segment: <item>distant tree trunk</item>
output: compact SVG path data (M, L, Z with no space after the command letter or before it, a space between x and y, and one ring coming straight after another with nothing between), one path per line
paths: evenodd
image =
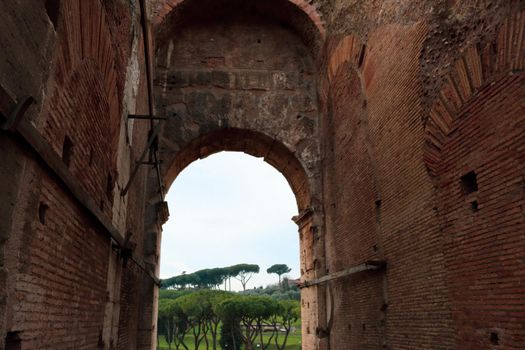
M233 330L233 327L231 327L231 335L233 343L233 344L234 349L232 350L237 350L237 346L236 341ZM231 288L231 284L230 282L230 286Z

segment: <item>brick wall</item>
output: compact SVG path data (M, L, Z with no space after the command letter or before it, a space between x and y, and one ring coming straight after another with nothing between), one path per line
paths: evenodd
M19 262L20 270L16 277L15 300L10 300L16 304L10 324L12 329L21 331L22 349L67 348L92 349L97 347L102 331L106 293L107 258L110 247L109 241L93 221L86 218L81 209L59 186L54 179L40 172L43 180L37 208L31 207L27 208L25 224L23 230L31 230L24 244L24 255Z
M412 23L375 25L367 29L365 54L359 39L350 36L329 38L320 92L323 104L324 200L326 223L327 264L331 272L347 268L371 258L384 258L388 263L383 275L367 272L331 283L326 288L335 301L333 324L330 331L331 349L391 348L396 349L475 349L495 346L512 349L522 347L523 311L521 283L523 240L522 185L523 171L519 165L521 150L523 84L519 49L524 41L517 28L523 28L520 15L510 16L510 10L504 18L493 15L503 25L499 31L486 20L487 36L481 39L475 35L476 27L466 23L464 37L443 40L459 49L464 42L487 40L484 51L494 52L479 59L479 70L472 50L466 50L462 61L453 62L458 55L454 48L428 53L429 39L446 26L435 28L432 19ZM439 70L454 75L452 80L458 91L459 106L473 94L476 102L468 102L468 112L437 104L430 112L434 129L425 131L428 96L438 96L434 101L454 102L454 90L445 86L441 92L430 91L432 79L439 81ZM483 169L477 179L486 181L485 192L461 196L460 177L477 168ZM480 71L508 74L513 68L518 74L481 91ZM445 129L449 134L441 138L434 130ZM478 211L471 210L473 200L478 200ZM433 78L427 76L429 67L433 67ZM459 29L449 26L446 35ZM428 143L440 151L428 151ZM489 208L482 212L482 199Z
M522 102L525 95L524 74L503 78L482 90L459 111L456 125L443 146L443 157L437 179L440 217L446 242L445 244L448 290L452 305L452 311L456 330L455 339L457 348L488 348L496 345L508 349L517 349L525 347L525 328L523 286L525 263L523 259L525 223L523 208L524 200L524 152L525 109ZM476 179L460 179L470 172L475 172ZM465 182L473 183L477 182L477 188L467 188Z
M369 149L367 110L367 103L362 93L361 81L355 66L345 62L335 71L328 99L328 112L324 121L324 139L329 141L324 145L324 188L326 227L327 272L337 272L379 257L380 243L376 236L376 223L375 204L379 197L375 184L374 167ZM340 339L361 349L376 348L382 344L383 330L380 314L383 303L381 275L374 272L373 276L340 279L329 283L327 287L331 302L327 306L332 312L331 318L332 326L330 332L331 343L339 343ZM338 179L347 179L343 183ZM347 288L348 284L354 287Z
M145 171L139 172L135 186L127 197L120 197L120 191L128 181L131 164L144 147L148 124L128 129L124 114L133 109L146 114L147 96L145 87L143 46L137 43L142 40L138 9L121 1L47 1L32 8L9 2L2 3L2 13L9 13L3 32L2 45L22 57L23 64L13 65L15 58L10 54L0 59L2 70L0 82L15 101L25 94L35 96L36 103L23 118L31 122L58 159L62 159L76 184L102 212L141 252L142 248L144 218L127 214L129 210L140 214L144 204ZM10 208L2 206L2 214L6 214L5 238L1 242L2 291L0 304L2 337L10 344L19 343L23 349L114 348L120 343L121 348L136 348L139 319L144 316L144 310L140 310L144 273L129 260L122 269L123 259L113 248L107 231L70 192L20 136L2 132L2 151L13 155L13 162L2 162L2 172L15 177L2 192L2 198L9 199L12 204ZM134 95L127 90L137 91L141 96ZM136 62L130 70L129 61ZM7 345L2 339L0 349ZM33 37L39 42L31 45ZM7 75L8 69L16 74Z
M303 290L303 349L520 349L525 347L524 291L525 207L524 33L523 1L497 1L477 3L421 1L389 2L268 1L264 5L240 7L232 0L217 8L224 18L220 24L189 1L168 15L179 2L147 3L172 23L157 26L156 89L158 112L169 117L161 139L165 180L170 183L190 161L223 149L238 150L264 157L287 176L298 197L303 279L311 280L370 260L387 260L387 268L352 275ZM25 116L68 167L68 172L128 241L152 272L158 271L161 226L156 209L159 199L155 173L141 167L127 196L120 196L134 163L147 144L148 121L127 121L127 113L147 114L147 85L138 4L117 1L47 1L29 5L9 0L1 2L0 43L5 48L0 59L0 86L11 98L0 100L0 114L9 114L15 100L28 93L37 100ZM0 336L0 349L18 342L23 349L151 348L155 343L156 287L137 265L114 251L107 231L17 133L0 132L0 197Z

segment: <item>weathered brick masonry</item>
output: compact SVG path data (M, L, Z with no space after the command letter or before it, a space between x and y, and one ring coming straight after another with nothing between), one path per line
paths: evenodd
M240 151L263 158L285 175L297 198L302 277L303 349L525 349L525 3L521 1L471 1L225 0L62 0L28 1L3 0L0 4L0 126L0 159L0 349L155 349L158 264L163 223L167 215L162 195L187 164L222 150ZM158 170L150 165L135 168L157 124L158 140L143 161L163 160ZM152 113L168 118L161 123L127 117ZM26 95L35 99L28 109L20 108ZM21 120L12 125L6 120L20 110Z

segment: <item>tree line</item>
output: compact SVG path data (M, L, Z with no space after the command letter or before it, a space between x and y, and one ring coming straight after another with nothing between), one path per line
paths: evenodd
M245 292L246 286L255 273L259 273L260 269L259 265L253 264L247 264L243 263L225 267L218 268L204 269L188 274L184 273L161 281L162 288L189 289L187 288L202 289L219 289L223 283L226 290L226 282L230 282L230 291L231 289L231 278L237 279L241 284ZM279 286L281 283L281 275L292 271L286 264L276 264L267 269L267 273L276 273L279 277Z
M218 350L218 344L223 349L240 350L242 345L245 350L253 350L255 344L260 344L258 348L264 350L273 345L280 350L284 350L294 323L300 318L300 305L298 301L290 300L275 300L269 297L240 295L235 293L215 290L202 290L197 292L177 291L164 291L164 297L159 302L158 334L164 336L170 349L174 346L178 350L190 350L191 345L197 350L203 343L206 349ZM172 292L168 297L165 292ZM187 341L188 335L192 344Z

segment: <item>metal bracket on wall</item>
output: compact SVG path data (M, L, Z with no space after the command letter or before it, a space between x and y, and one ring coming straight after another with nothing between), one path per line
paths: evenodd
M151 162L147 162L144 160L152 148L156 143L158 139L158 135L160 131L161 125L160 123L157 123L150 134L147 144L144 150L139 159L136 163L132 171L128 182L124 188L121 192L121 196L125 196L127 194L132 183L137 174L139 167L144 164L150 164L158 167L160 163L155 156L155 161Z
M341 271L326 275L320 278L308 281L301 282L299 285L299 288L306 288L328 282L328 281L344 277L361 272L366 271L383 269L386 265L386 261L378 261L374 260L372 261L368 261L362 264Z

